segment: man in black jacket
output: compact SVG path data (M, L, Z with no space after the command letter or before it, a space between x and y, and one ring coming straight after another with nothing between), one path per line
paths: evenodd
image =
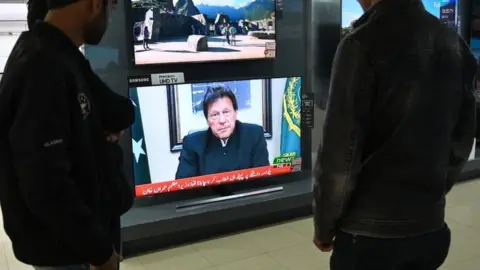
M20 36L8 60L0 86L0 198L5 230L12 241L13 249L17 259L38 269L84 269L90 265L92 269L107 270L117 269L120 258L114 250L115 234L119 216L117 209L118 193L111 191L116 189L114 169L122 169L108 160L113 154L111 145L118 137L111 134L118 134L133 122L133 108L130 101L111 92L93 72L78 48L85 43L98 45L105 31L112 3L104 0L80 0L76 2L61 2L52 0L45 22L38 22Z
M342 40L335 57L322 143L317 158L314 193L315 245L324 252L332 250L331 269L373 270L378 269L437 269L444 261L448 253L451 233L445 223L445 196L458 179L471 151L475 133L475 102L473 94L476 62L467 45L456 33L426 11L420 0L359 0L366 12L353 26L353 30Z

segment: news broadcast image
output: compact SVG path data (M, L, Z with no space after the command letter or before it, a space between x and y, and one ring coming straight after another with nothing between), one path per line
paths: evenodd
M298 77L265 79L157 86L130 88L130 97L135 106L136 120L132 128L133 168L137 196L146 196L163 193L263 178L301 170L301 94L302 80Z
M269 58L275 58L275 0L133 0L131 1L135 65L223 61Z

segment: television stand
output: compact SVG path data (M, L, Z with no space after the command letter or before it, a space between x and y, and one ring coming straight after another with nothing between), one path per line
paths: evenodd
M216 194L217 194L222 197L229 196L230 196L234 195L234 193L231 189L230 190L228 185L219 185L221 186L217 186L211 187L212 192Z
M269 194L272 193L282 192L284 190L283 186L279 186L281 187L266 188L253 191L235 194L224 189L223 189L225 196L220 191L220 197L205 199L193 201L186 203L176 205L176 209L183 209L193 207L222 202L243 198Z

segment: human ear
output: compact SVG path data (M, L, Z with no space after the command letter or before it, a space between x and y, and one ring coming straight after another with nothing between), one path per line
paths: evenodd
M96 18L103 12L105 0L86 0L89 1L89 12L92 18Z

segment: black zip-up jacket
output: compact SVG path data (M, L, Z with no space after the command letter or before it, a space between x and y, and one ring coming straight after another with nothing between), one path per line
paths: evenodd
M440 229L444 226L445 196L459 177L471 151L475 133L475 100L473 95L476 61L466 43L451 29L425 10L420 0L382 0L366 12L353 26L353 31L344 38L339 46L334 60L329 101L327 108L323 136L323 142L319 150L315 174L314 201L316 237L322 242L330 243L338 230L360 235L387 238L413 236Z
M126 128L133 122L133 108L129 99L112 93L92 71L88 63L78 49L62 32L46 23L38 23L29 31L22 34L10 55L0 86L0 202L3 213L5 231L12 241L14 253L19 260L30 265L43 266L63 266L89 263L97 266L107 261L113 251L112 220L119 219L113 212L114 205L110 173L106 168L107 160L105 132L116 132Z

